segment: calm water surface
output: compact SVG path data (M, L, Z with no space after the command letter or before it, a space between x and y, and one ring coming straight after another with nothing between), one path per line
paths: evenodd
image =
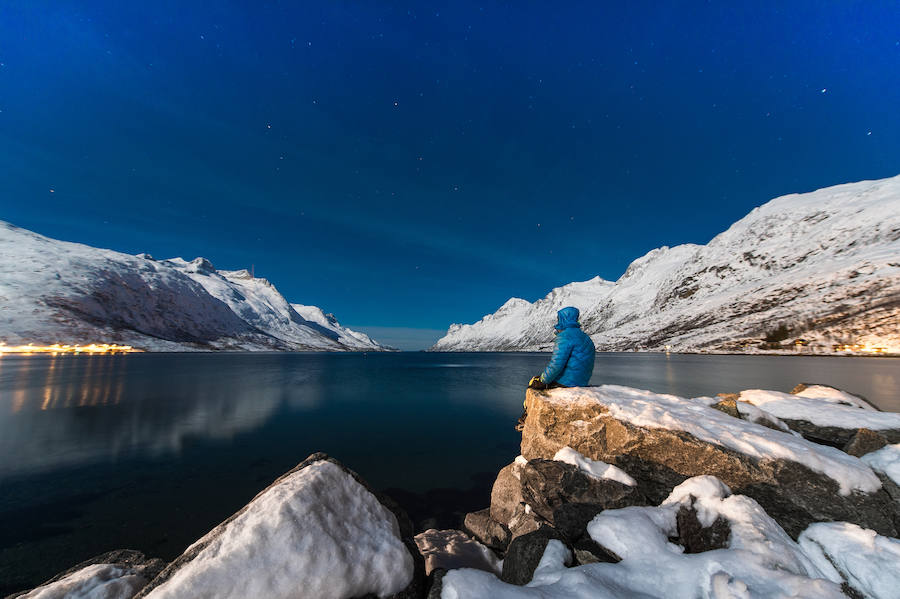
M85 558L116 548L135 548L167 560L245 503L272 480L314 451L325 451L355 469L375 487L385 489L408 509L419 526L457 526L463 512L487 506L494 473L518 454L519 435L513 430L528 379L545 366L547 354L399 354L140 354L117 356L3 356L0 360L0 595L35 584ZM621 384L689 397L759 387L787 391L799 382L821 382L861 394L883 409L900 412L900 359L632 354L599 354L592 383Z

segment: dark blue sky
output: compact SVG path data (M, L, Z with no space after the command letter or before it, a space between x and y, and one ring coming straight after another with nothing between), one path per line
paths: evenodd
M404 329L443 329L452 322L474 321L514 295L534 301L555 286L598 275L615 280L632 260L660 244L703 243L754 207L776 195L900 173L900 8L896 2L535 3L245 2L224 1L74 2L6 1L0 4L0 218L49 236L158 257L205 255L219 268L255 267L293 301L319 305L352 326L401 327L392 340L434 336Z

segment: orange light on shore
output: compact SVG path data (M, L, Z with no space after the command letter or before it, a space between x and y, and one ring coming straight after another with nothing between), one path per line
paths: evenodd
M142 350L127 345L107 344L103 343L77 344L72 345L66 344L38 345L31 343L24 345L10 346L0 342L0 355L7 354L22 354L27 355L40 353L61 354L95 354L128 353L141 352Z

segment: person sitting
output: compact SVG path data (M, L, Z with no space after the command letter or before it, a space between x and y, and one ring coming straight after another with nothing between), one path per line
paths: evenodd
M546 368L541 375L533 378L529 384L529 388L542 389L560 387L587 386L592 374L595 360L595 347L590 337L581 330L579 322L579 310L574 307L565 307L558 311L558 321L555 327L556 338L552 355Z
M580 313L576 307L565 307L558 311L558 321L555 327L555 335L554 348L549 363L541 375L533 377L527 387L539 390L562 387L587 386L593 371L595 359L595 346L589 336L581 330L578 320ZM524 411L516 427L520 432L524 427L526 414Z

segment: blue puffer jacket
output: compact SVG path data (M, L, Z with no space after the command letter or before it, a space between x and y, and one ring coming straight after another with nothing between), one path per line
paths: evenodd
M581 330L578 322L579 310L573 307L566 307L558 311L558 322L555 327L557 334L552 355L549 364L539 378L544 384L556 383L569 387L587 385L592 374L595 360L595 347L590 337Z

